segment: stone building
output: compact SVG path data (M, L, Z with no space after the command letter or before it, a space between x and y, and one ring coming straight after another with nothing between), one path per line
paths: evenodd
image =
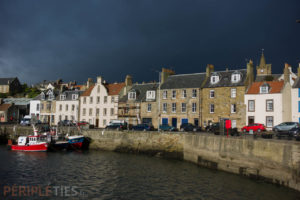
M21 85L17 77L13 78L0 78L0 93L8 93L13 94L18 93L21 89Z
M136 83L138 84L133 84L131 88L126 95L121 98L119 102L118 119L123 120L127 122L129 126L136 125L141 123L145 123L152 124L157 129L157 102L156 103L157 95L157 89L159 85L158 83L144 83L140 84Z
M244 96L247 89L250 86L254 79L253 66L253 62L250 60L247 64L247 69L243 69L220 71L215 71L212 69L206 69L206 81L203 87L202 92L202 118L203 116L202 126L205 127L212 122L218 122L222 119L228 119L232 121L232 128L242 128L245 124L246 108L244 102Z
M32 102L37 106L37 104L39 104L39 120L40 120L44 123L48 123L51 125L55 125L55 121L56 103L56 96L58 95L58 91L50 89L43 91L42 93L35 98L34 98ZM36 104L36 102L40 102L38 103Z
M99 76L95 84L92 83L91 79L88 80L87 87L88 89L81 95L80 100L80 121L86 121L92 124L96 127L104 128L108 125L110 121L118 118L118 106L119 98L123 96L124 92L127 88L126 83L130 83L127 79L124 83L115 83L109 84Z
M18 108L12 103L3 103L1 99L0 102L0 122L15 122L17 121L18 123L17 119L18 115L19 111L18 113Z
M202 120L201 111L201 88L204 82L206 77L206 73L195 73L193 74L180 74L178 75L170 74L166 79L162 78L162 83L160 89L160 116L159 118L160 124L168 124L173 126L179 128L181 124L187 123L191 123L197 126L200 126ZM162 77L166 76L163 69L162 73Z

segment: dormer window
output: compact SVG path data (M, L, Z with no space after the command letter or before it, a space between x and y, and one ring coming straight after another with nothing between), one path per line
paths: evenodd
M240 81L241 79L241 74L236 72L237 73L233 73L231 76L231 81L232 83L236 83Z
M66 99L66 95L60 95L60 100L65 100Z
M72 94L72 100L77 100L78 98L78 94Z
M219 76L216 74L215 74L211 76L211 84L215 84L215 83L219 82Z
M155 91L147 91L146 96L147 99L151 99L151 100L155 99Z
M49 100L53 100L54 98L54 96L51 92L49 95Z
M43 93L41 93L41 100L45 100L45 94Z
M263 84L260 88L260 92L261 94L265 94L269 93L269 85L267 84Z
M128 99L131 100L135 100L136 98L136 92L129 92L128 95Z

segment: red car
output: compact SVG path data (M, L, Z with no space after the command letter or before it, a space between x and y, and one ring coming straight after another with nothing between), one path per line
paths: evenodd
M263 124L255 123L253 124L249 124L248 126L244 126L241 130L243 131L241 132L249 132L250 130L254 130L252 131L257 132L266 131L266 129L264 125Z
M77 121L77 126L84 126L90 124L87 122L83 121L79 121L78 123Z

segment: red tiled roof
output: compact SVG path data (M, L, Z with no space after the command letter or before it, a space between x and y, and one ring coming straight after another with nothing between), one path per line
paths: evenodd
M93 86L89 86L91 87L87 89L81 96L90 96L91 93L94 87L94 85L91 85Z
M247 94L259 94L260 92L260 86L264 84L265 83L267 83L270 87L270 89L269 94L276 93L280 93L284 85L284 81L268 81L264 82L254 82L249 89L248 88Z
M1 104L0 107L0 111L5 111L9 109L12 105L13 104Z
M125 83L115 83L111 84L106 84L105 87L106 87L108 91L108 95L118 95L122 88L125 87Z

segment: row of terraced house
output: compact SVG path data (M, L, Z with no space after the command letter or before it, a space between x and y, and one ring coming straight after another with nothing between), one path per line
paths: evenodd
M253 123L264 123L269 129L282 122L289 121L300 121L300 64L298 70L298 74L293 73L290 65L285 64L282 74L272 74L271 65L266 63L263 53L259 64L256 68L256 75L255 77L253 62L249 61L244 69L217 71L209 64L204 72L189 74L175 74L175 71L163 68L160 74L160 81L148 83L133 83L131 75L127 75L123 83L108 83L99 75L95 83L90 78L85 85L77 86L67 90L51 88L46 89L30 102L30 115L42 121L56 124L61 120L86 121L96 127L103 128L113 120L125 120L130 126L142 123L150 123L156 128L161 124L168 124L179 128L181 124L190 123L203 127L213 122L217 122L223 118L230 119L233 127L240 128L245 125Z

